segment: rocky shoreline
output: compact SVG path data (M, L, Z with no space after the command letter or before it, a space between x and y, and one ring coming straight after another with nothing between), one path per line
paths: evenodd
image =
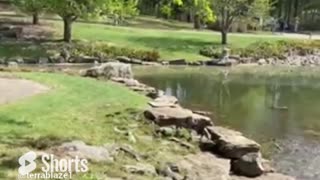
M225 66L248 65L258 65L262 66L266 65L275 66L289 66L298 67L302 66L307 67L311 67L320 66L320 51L315 51L314 53L306 54L289 53L285 54L280 58L271 56L267 58L261 57L242 57L238 55L230 55L228 50L224 50L221 58L212 58L205 60L189 61L185 59L181 59L156 61L144 61L139 59L126 57L127 56L119 56L115 58L109 59L102 59L97 57L83 56L72 57L68 51L65 50L60 53L54 56L46 57L41 57L32 59L28 58L20 57L21 56L6 58L0 58L0 64L5 65L9 67L15 67L19 65L26 64L53 65L51 64L93 64L91 63L97 64L111 62L119 62L129 64L147 66L203 66ZM75 58L78 61L74 61Z
M256 142L243 136L242 133L214 125L212 120L203 113L195 112L180 106L176 97L164 95L162 91L146 85L139 82L133 78L133 74L131 69L131 65L113 62L91 68L82 72L83 76L96 78L103 77L127 87L134 91L142 93L151 98L149 106L144 112L145 119L159 127L160 133L166 134L170 132L176 133L179 129L187 129L197 141L202 152L188 155L182 160L176 163L176 167L167 166L163 171L158 174L169 178L167 179L183 179L208 180L215 179L219 180L228 179L237 180L253 178L260 180L292 180L295 178L276 173L269 161L262 158L260 145ZM177 138L173 140L187 147L190 145L186 142L180 142ZM181 172L188 172L182 175Z

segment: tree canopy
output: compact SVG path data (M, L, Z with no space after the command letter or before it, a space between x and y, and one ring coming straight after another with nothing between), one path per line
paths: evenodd
M12 0L12 3L20 10L25 13L29 14L33 16L33 24L38 24L39 22L39 17L38 17L40 13L44 12L47 6L46 1L44 0Z

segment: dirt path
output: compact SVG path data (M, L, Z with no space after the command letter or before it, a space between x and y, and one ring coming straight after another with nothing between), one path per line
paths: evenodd
M0 78L0 104L4 104L12 102L23 98L32 96L33 95L41 93L46 92L49 88L40 84L27 80L18 79L14 79Z

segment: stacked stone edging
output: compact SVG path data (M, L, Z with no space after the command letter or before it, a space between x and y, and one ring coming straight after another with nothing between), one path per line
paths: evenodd
M211 152L214 156L216 158L229 163L227 172L225 168L222 169L223 174L218 178L227 179L238 179L237 176L230 176L229 173L241 176L261 178L261 180L292 180L295 178L274 173L269 163L263 159L260 150L261 146L256 142L243 136L240 132L213 125L211 118L191 111L180 106L176 97L172 96L166 96L163 92L139 82L133 78L133 74L127 75L116 71L121 71L121 68L103 68L111 66L131 68L131 66L121 63L117 63L109 64L107 63L100 66L88 69L83 75L86 76L96 77L103 76L115 82L122 84L134 91L139 91L153 99L148 103L150 107L146 109L144 113L145 118L162 127L169 127L184 128L195 131L201 136L200 141L200 146L202 142L201 139L206 136L207 140L206 143L210 144L206 150ZM189 167L197 163L196 160L191 160ZM205 158L200 154L195 156L195 158L200 157ZM116 73L108 73L110 69ZM216 168L217 163L211 168ZM128 72L132 72L130 69ZM190 158L188 155L186 158ZM205 164L208 162L202 162Z

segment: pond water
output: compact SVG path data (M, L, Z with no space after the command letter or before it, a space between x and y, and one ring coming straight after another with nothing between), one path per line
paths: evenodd
M222 73L217 74L213 68L169 69L162 68L156 69L143 69L135 69L136 77L142 82L154 87L164 90L166 94L175 96L179 99L181 104L185 107L195 110L209 111L213 113L213 120L215 124L241 131L246 136L254 139L262 145L264 154L274 162L276 168L279 172L294 176L299 179L308 180L320 180L320 79L309 79L298 77L273 77L263 78L250 75L241 75L233 76L227 75L226 71L222 69Z

